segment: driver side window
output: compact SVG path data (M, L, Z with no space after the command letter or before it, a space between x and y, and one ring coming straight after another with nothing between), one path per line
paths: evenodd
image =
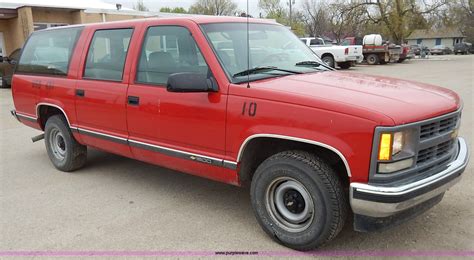
M156 26L148 28L141 52L137 70L137 82L146 83L156 85L166 85L169 75L180 72L196 72L202 74L207 75L209 70L205 61L191 34L186 28L178 26Z

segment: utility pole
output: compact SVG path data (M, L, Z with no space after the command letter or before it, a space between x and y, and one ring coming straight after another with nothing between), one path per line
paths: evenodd
M292 27L292 7L295 3L295 0L289 0L289 25L291 29Z

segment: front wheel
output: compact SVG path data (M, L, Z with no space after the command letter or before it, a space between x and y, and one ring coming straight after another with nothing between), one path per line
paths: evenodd
M348 207L346 197L340 180L334 171L324 161L312 154L301 151L287 151L272 156L264 161L258 168L253 178L251 186L251 202L257 219L264 231L279 243L297 250L310 250L320 246L334 238L341 230L345 222Z
M76 170L84 166L87 156L87 147L78 143L74 138L68 126L66 119L61 115L53 115L47 121L45 127L45 144L48 155L53 165L58 169L62 171L68 172Z

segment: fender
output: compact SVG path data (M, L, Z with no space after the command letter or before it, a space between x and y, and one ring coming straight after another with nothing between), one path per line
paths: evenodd
M327 144L312 140L295 137L282 135L272 134L255 134L246 138L240 147L237 158L237 163L241 162L241 158L247 144L252 140L256 138L263 137L288 140L299 142L306 143L318 146L332 151L338 155L343 162L345 166L348 176L349 177L351 177L351 172L350 167L344 155L337 149Z
M50 103L44 102L39 102L41 103L37 103L36 108L36 118L38 119L40 116L39 112L39 108L43 105L45 106L49 106L54 107L60 110L64 115L67 121L69 127L72 128L69 118L67 114L64 110L63 108L58 105Z

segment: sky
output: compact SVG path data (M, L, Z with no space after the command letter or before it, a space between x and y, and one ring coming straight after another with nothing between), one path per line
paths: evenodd
M162 7L183 7L187 10L196 0L143 0L144 4L152 11L158 11ZM260 11L258 7L258 0L249 0L249 13L253 16L258 18ZM105 2L112 3L114 4L119 3L124 6L132 8L133 4L136 3L136 0L102 0ZM243 11L246 11L247 7L246 6L247 0L233 0L238 4L238 8ZM296 0L298 7L298 2L303 2L303 0ZM286 1L285 0L281 0L282 4Z

